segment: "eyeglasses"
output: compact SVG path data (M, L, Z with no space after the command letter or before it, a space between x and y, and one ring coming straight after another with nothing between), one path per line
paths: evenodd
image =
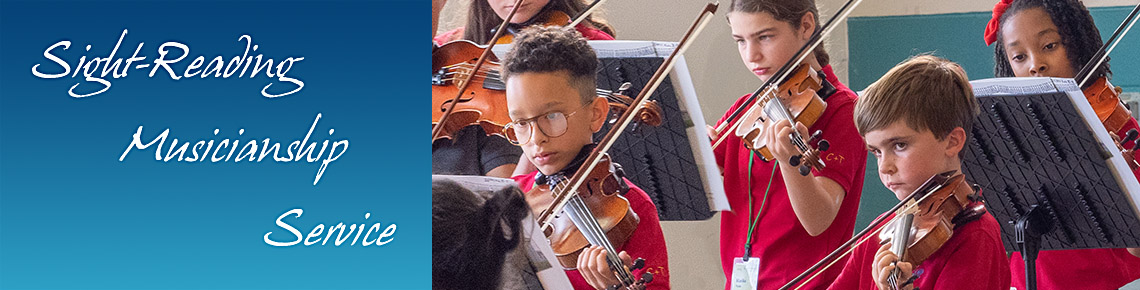
M532 130L536 123L539 131L546 136L551 137L559 137L565 134L568 128L568 124L567 119L579 111L593 103L591 101L573 112L566 114L562 112L552 112L542 115L534 117L510 122L503 127L502 133L511 144L518 145L525 144L529 142L533 134Z

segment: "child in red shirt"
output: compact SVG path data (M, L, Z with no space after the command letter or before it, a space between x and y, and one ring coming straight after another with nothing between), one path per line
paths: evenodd
M775 122L767 129L768 147L777 161L762 161L733 132L722 132L727 138L714 149L715 158L723 171L726 192L732 211L721 213L721 252L722 266L727 279L726 288L731 287L736 258L758 260L756 282L763 289L777 289L838 247L852 235L862 187L867 155L851 119L856 95L838 80L832 71L827 54L820 45L804 60L834 87L832 94L820 93L827 107L811 128L785 121ZM772 77L818 29L818 10L813 1L733 0L727 17L743 63L763 82ZM800 153L786 136L798 129L803 137L810 136L809 132L822 131L822 139L830 141L830 149L821 153L821 158L826 165L822 170L814 170L807 176L800 175L797 168L788 164L789 158ZM807 288L820 288L839 273L837 269L826 273ZM731 112L744 104L747 95L740 98L718 123L724 123ZM808 96L781 101L791 104L801 102ZM712 138L717 139L715 131L710 133Z
M493 35L493 29L497 28L508 14L516 0L476 0L471 3L468 15L466 25L440 34L434 37L436 45L442 45L448 42L463 39L472 41L478 44L486 44ZM581 0L524 0L512 20L510 25L515 29L546 21L549 12L556 11L564 13L570 17L574 17L587 8L587 4ZM614 30L600 17L590 15L574 28L588 40L613 40ZM433 3L441 8L444 4Z
M527 193L526 199L536 215L551 205L552 199L549 193L529 193L537 179L548 180L572 176L593 148L592 134L601 129L607 117L609 106L607 101L595 94L597 61L594 51L578 33L570 29L551 27L534 27L523 30L515 39L514 46L505 59L504 68L508 111L513 121L505 127L504 134L511 142L521 146L525 156L538 170L529 174L513 177ZM669 281L667 253L655 206L646 194L627 180L622 179L630 188L624 196L629 202L631 208L641 219L625 245L615 245L623 258L638 257L646 259L646 268L633 272L638 278L643 270L653 274L653 280L647 285L649 289L669 289ZM619 282L604 260L606 252L598 247L584 249L578 259L577 270L566 270L575 289L604 289Z
M881 182L902 201L932 176L948 171L957 173L961 171L960 152L967 141L967 134L978 111L978 105L964 71L957 64L934 56L922 55L910 59L893 68L864 92L855 107L855 124L866 140L867 148L877 158ZM898 268L899 289L982 289L1009 290L1008 265L1000 235L1000 226L988 212L970 217L963 217L964 211L952 220L957 220L950 238L918 265L900 261L890 249L891 243L880 246L878 235L874 235L856 248L831 289L892 289L888 282L889 273Z
M995 43L995 77L1014 77L1039 76L1071 78L1091 59L1103 43L1091 15L1081 2L1074 0L1003 0L995 6L992 20L986 30L986 44ZM1135 249L1085 249L1073 250L1041 251L1037 259L1037 280L1039 289L1115 289L1140 278L1140 259L1128 251L1139 252ZM1024 289L1025 267L1019 252L1014 252L1010 260L1014 288ZM1100 69L1094 71L1086 87L1097 79L1110 77L1111 72L1106 62ZM1130 117L1115 134L1123 137L1127 131L1140 128L1134 118ZM1122 146L1130 149L1136 141L1130 141ZM1094 105L1097 100L1089 99ZM1140 172L1134 172L1139 178Z

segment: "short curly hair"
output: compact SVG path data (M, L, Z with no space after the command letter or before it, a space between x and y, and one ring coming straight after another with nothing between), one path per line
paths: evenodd
M591 48L583 36L572 28L534 26L524 30L515 36L513 46L506 56L503 65L502 80L509 82L513 74L531 73L566 72L572 78L567 81L578 90L583 104L591 102L597 97L596 90L596 77L598 66L598 62L595 51Z
M1101 36L1087 8L1079 0L1014 0L1000 18L999 23L1004 24L1011 16L1028 9L1041 8L1049 15L1052 21L1057 27L1073 71L1079 71L1096 53L1103 43ZM999 27L994 53L995 66L994 73L996 77L1011 77L1015 76L1006 54L1002 34ZM1091 73L1092 79L1112 76L1106 59L1105 63L1097 70Z

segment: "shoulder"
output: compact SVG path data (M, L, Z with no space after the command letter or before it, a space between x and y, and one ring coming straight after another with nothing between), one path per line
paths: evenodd
M1000 226L992 215L987 212L979 219L962 226L955 230L951 239L957 240L955 243L957 248L968 251L976 252L980 255L985 255L985 251L1002 252L1004 255L1004 246L1001 239L1001 231Z
M646 192L628 179L623 178L624 182L629 186L629 190L624 195L629 202L631 207L640 215L644 213L652 212L654 216L657 216L656 206Z
M614 37L608 34L601 30L588 25L584 23L580 23L574 28L580 33L588 40L614 40Z

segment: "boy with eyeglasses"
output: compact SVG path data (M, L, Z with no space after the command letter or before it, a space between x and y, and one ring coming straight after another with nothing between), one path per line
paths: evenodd
M505 126L504 135L514 144L521 146L526 159L537 167L538 171L514 177L524 192L528 192L526 198L533 212L537 215L552 204L553 197L548 193L529 193L530 189L538 182L549 182L572 176L595 146L592 134L601 129L606 119L609 106L605 99L595 95L597 62L595 53L583 37L572 29L535 27L527 29L515 36L514 46L505 58L503 69L509 115L513 121ZM630 187L624 196L641 221L624 245L614 245L628 265L631 257L645 258L646 267L634 272L635 277L640 277L642 270L653 274L653 281L648 284L648 289L669 289L667 252L655 205L645 193L627 180L623 180ZM575 289L604 289L619 282L605 262L605 251L598 247L587 247L579 256L577 269L566 271Z

